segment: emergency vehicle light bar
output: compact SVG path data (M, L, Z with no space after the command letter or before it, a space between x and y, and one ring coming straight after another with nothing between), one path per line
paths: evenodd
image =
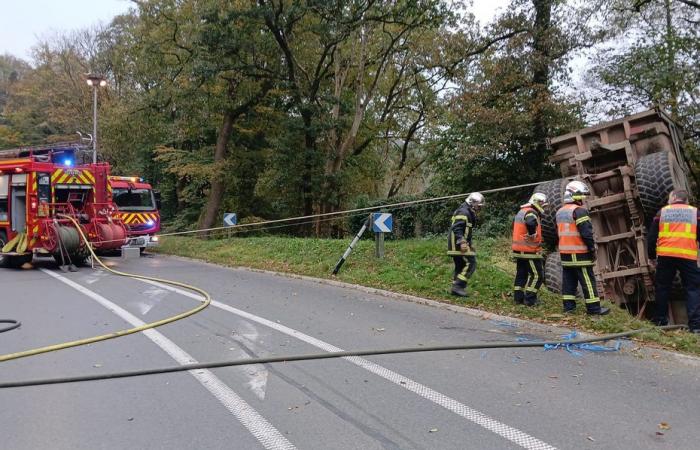
M110 181L111 180L119 181L136 182L144 182L143 178L139 177L135 177L117 176L109 176Z

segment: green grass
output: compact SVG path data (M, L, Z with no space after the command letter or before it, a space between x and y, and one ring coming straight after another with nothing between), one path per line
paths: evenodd
M485 239L478 242L478 267L469 287L470 297L464 301L448 294L451 282L452 260L445 253L445 240L433 238L393 241L386 241L386 257L382 261L374 257L374 242L369 240L360 241L336 278L341 281L413 295L449 303L464 305L499 314L598 333L612 333L649 327L649 323L634 318L624 311L613 306L610 316L588 318L583 304L579 304L577 313L570 316L561 314L561 298L542 289L540 295L543 303L533 309L514 305L512 299L512 283L516 265L509 258L509 242L504 239ZM347 240L275 237L238 237L226 240L203 240L192 237L164 237L161 242L158 252L194 258L231 267L240 266L332 279L332 270L348 244ZM653 331L640 334L634 339L693 354L700 354L700 343L697 337L684 331L664 332Z

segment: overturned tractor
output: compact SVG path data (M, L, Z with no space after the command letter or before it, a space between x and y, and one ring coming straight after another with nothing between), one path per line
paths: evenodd
M675 189L688 189L688 167L682 151L682 134L670 118L660 110L649 110L621 119L584 129L551 139L550 144L554 152L550 160L559 167L564 178L539 185L535 190L547 194L551 207L543 219L543 237L550 250L556 249L557 237L555 214L562 205L563 190L567 180L574 177L588 183L592 194L585 204L590 211L598 248L595 269L599 292L607 299L641 317L645 315L647 302L654 299L653 268L649 263L646 247L647 228L660 208L667 204L669 193ZM545 266L547 288L555 292L561 292L561 264L557 251L547 254ZM670 318L679 324L687 321L682 296L678 296L670 304Z

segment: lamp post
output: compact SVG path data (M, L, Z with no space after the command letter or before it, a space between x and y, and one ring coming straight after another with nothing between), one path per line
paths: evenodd
M106 79L102 76L90 73L86 75L86 80L87 84L93 88L93 164L97 162L97 92L98 87L104 87L107 83Z

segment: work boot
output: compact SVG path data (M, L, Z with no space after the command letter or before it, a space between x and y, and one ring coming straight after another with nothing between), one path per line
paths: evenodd
M535 306L539 304L539 300L536 295L537 294L528 292L525 296L524 303L527 306L531 307Z
M456 296L463 297L467 297L468 295L466 291L466 283L460 280L456 280L452 285L451 292L451 294Z
M587 314L590 315L599 315L601 316L609 314L610 310L609 308L602 307L599 302L594 302L596 303L591 303L587 304Z
M514 293L514 300L515 304L519 305L523 305L525 303L524 294L523 292L519 290L515 290Z
M573 300L564 300L563 303L563 312L566 314L572 314L575 312L576 308L576 302Z
M664 326L668 325L668 318L666 317L655 317L651 319L651 321L652 323L658 326Z

